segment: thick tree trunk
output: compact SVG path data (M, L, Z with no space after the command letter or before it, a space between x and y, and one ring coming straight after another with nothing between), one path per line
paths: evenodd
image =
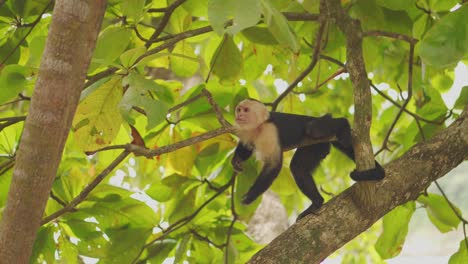
M52 21L35 88L17 156L10 191L0 227L0 262L5 263L29 263L29 259L35 238L56 172L84 83L89 63L93 52L105 9L106 0L57 0L54 8Z
M259 263L263 264L278 263L284 264L291 263L319 263L332 253L349 241L367 229L379 219L395 207L408 201L416 199L429 184L447 173L468 157L468 109L465 109L460 118L442 132L429 141L415 146L401 157L385 166L386 178L376 184L376 193L371 197L373 202L368 205L361 205L356 198L356 184L325 204L317 215L310 215L291 227L254 256L248 263Z

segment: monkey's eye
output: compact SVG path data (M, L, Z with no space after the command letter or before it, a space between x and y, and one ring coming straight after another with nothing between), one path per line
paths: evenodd
M245 108L244 111L245 112L249 112L249 108Z

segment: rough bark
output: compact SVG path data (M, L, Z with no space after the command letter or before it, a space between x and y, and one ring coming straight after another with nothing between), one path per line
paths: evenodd
M28 263L36 235L57 169L65 143L84 83L89 63L93 52L105 9L106 0L61 0L56 1L49 33L41 63L39 73L17 156L10 190L0 229L0 259L2 263Z
M466 108L460 118L446 129L430 140L416 145L398 159L386 165L385 169L387 174L386 178L376 184L376 191L372 196L372 203L363 205L356 200L357 183L325 204L317 215L310 215L291 227L254 256L249 262L266 264L275 263L319 263L332 253L349 241L367 229L379 219L395 207L411 200L415 200L430 183L446 174L468 157L468 111Z

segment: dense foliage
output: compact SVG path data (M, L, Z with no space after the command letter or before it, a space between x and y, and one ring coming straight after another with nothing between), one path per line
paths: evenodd
M333 22L319 13L319 0L188 0L166 1L138 0L109 0L106 13L80 102L34 248L32 263L80 263L81 256L99 259L101 263L160 263L170 257L177 263L243 263L262 247L246 235L246 224L259 204L260 199L249 206L241 205L239 200L252 183L258 169L254 158L247 163L243 172L236 177L229 163L237 138L228 133L234 106L244 97L254 97L268 103L280 111L316 116L328 113L354 120L353 86L347 73L346 37ZM453 106L448 107L440 95L450 91L454 80L454 68L460 62L468 63L468 3L455 0L366 0L346 1L340 2L350 16L361 21L365 66L372 85L372 119L371 138L378 160L383 164L399 156L417 143L428 139L456 118L468 102L468 86L463 88ZM47 37L53 4L50 0L0 1L0 79L0 217L5 203L23 125ZM417 206L424 206L431 221L443 233L468 223L462 219L462 212L440 194L430 193L395 209L384 217L380 237L360 238L361 243L349 244L364 249L375 246L376 253L370 254L373 261L395 257L400 252L408 231L408 223ZM343 155L334 150L315 174L316 181L327 193L336 194L351 185L348 175L354 165ZM297 190L287 166L292 155L289 151L285 156L284 169L271 188L278 194L292 220L309 201ZM467 263L468 246L461 237L460 248L450 259L450 263ZM344 261L366 262L370 255L345 255Z

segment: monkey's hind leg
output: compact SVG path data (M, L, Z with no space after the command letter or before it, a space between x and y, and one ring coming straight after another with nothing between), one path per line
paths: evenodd
M318 144L301 147L296 150L291 162L290 168L298 187L312 202L312 204L298 216L297 221L309 214L318 211L323 204L324 200L317 187L311 174L318 166L323 159L329 154L330 148L330 143L321 143Z

